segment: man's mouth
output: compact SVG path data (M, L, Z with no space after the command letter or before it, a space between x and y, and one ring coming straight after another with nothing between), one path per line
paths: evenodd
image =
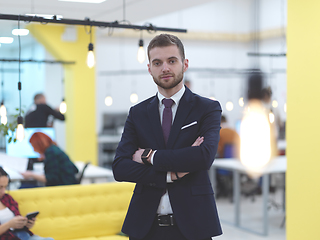
M162 75L161 78L162 79L166 80L172 77L172 75Z

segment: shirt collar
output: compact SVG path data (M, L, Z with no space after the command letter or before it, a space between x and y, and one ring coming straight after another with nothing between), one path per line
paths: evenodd
M183 87L176 93L172 96L169 98L173 100L176 105L178 105L180 100L182 97L185 91L185 87L183 84ZM162 100L167 97L164 97L158 90L158 92L157 96L160 103L161 104L162 104Z

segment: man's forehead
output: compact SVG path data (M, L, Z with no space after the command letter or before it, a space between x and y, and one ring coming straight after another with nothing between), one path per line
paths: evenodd
M181 58L179 50L177 46L175 45L170 45L172 46L159 47L155 47L151 49L149 53L151 62L154 59L159 59L166 58L164 59L173 58Z

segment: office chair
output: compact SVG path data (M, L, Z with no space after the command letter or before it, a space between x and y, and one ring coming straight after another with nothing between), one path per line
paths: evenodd
M217 198L222 197L228 197L231 203L233 200L233 175L232 171L221 169L218 168L216 173L217 179ZM230 158L234 157L234 145L232 144L225 144L223 151L223 156L219 156L225 158Z
M86 169L90 163L91 162L87 162L84 166L80 175L78 179L78 184L81 184L82 179L84 175L84 173Z

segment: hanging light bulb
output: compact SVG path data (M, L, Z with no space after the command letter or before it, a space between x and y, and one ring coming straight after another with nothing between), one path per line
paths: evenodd
M25 134L24 136L23 118L21 115L21 91L22 87L21 80L21 46L20 35L18 35L19 45L19 80L18 84L19 98L19 114L17 120L16 138L17 140L21 142L24 138ZM20 29L20 14L19 16L18 25L18 29Z
M273 140L274 140L271 136L270 124L269 120L268 111L264 107L261 100L262 79L262 75L256 74L249 78L248 104L245 111L244 116L241 123L240 130L240 159L241 163L245 166L248 172L252 177L256 177L260 175L261 171L270 161L272 156L273 150L271 146L273 146Z
M0 107L0 116L2 117L7 115L6 107L5 106L3 100Z
M273 108L277 108L278 106L278 102L275 100L272 101L272 106Z
M139 42L139 47L137 55L137 59L139 63L143 63L144 62L146 58L145 51L143 47L144 44L142 39L140 39Z
M23 118L22 116L18 116L17 121L18 125L17 126L16 135L16 139L21 142L24 138L25 137L24 132L23 122Z
M130 99L131 103L134 103L138 102L138 95L136 93L132 93L130 96Z
M266 165L269 161L271 156L270 135L270 126L269 122L268 117L265 110L262 105L258 100L250 101L249 105L250 107L250 111L246 111L245 115L241 123L240 132L241 143L240 152L240 158L242 163L249 169L258 170Z
M7 116L2 116L0 117L1 119L1 124L2 124L6 125L7 123Z
M92 43L89 43L88 48L87 61L87 65L90 69L91 68L95 65L95 59L93 51L93 47L94 48Z
M62 114L65 114L67 110L67 105L65 101L65 100L64 98L60 104L59 109Z
M5 124L3 125L7 124L7 115L6 117L7 113L6 108L3 101L2 102L0 108L0 114L1 120L1 124Z

